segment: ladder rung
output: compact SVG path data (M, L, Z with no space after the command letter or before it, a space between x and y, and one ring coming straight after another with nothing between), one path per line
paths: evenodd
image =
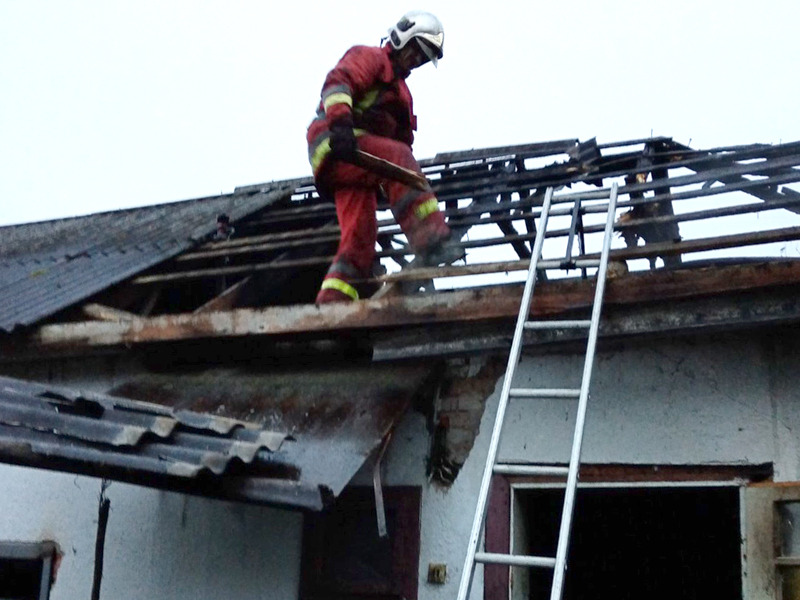
M537 270L541 269L544 270L563 270L565 269L563 260L542 259L537 264ZM578 259L580 260L575 260L573 264L570 264L569 270L576 269L600 267L600 259Z
M500 564L512 566L555 568L555 558L532 556L516 555L489 553L475 553L475 562L487 564Z
M493 468L494 474L517 475L541 475L568 476L569 472L569 467L546 466L507 464L496 464Z
M600 267L600 259L585 259L583 260L578 260L574 261L575 268L585 268Z
M576 399L580 397L580 389L536 389L512 388L509 392L510 397L515 398L535 398L558 399L562 398L567 399Z
M552 320L550 321L526 321L524 324L525 329L555 329L578 328L589 328L591 325L591 320Z

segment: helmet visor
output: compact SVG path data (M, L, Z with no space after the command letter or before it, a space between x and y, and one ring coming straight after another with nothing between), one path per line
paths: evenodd
M434 49L425 39L421 37L416 38L417 45L422 51L429 60L433 63L435 67L438 67L438 60L441 56L441 53L439 49Z

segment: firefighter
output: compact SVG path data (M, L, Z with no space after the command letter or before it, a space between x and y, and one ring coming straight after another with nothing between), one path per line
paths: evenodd
M440 21L431 13L414 11L406 14L391 28L380 47L356 46L348 50L325 79L317 114L307 130L309 157L318 190L334 199L341 233L338 251L324 279L316 300L317 304L359 300L359 294L352 281L371 276L377 236L376 207L379 190L387 197L394 216L422 264L430 266L452 262L465 254L459 242L450 239L450 231L431 188L420 191L370 172L351 163L356 150L360 149L405 168L421 172L412 152L416 119L413 113L412 98L405 80L412 70L430 61L436 66L443 53L444 32Z

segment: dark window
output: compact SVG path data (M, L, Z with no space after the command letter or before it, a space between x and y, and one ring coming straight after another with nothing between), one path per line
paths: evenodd
M4 600L48 600L55 553L55 545L48 542L43 543L0 543L0 597Z
M568 572L565 581L564 600L597 597L606 597L618 600L663 597L689 599L740 599L742 594L741 571L739 489L732 487L664 488L583 488L578 492L570 550ZM520 492L521 507L526 523L527 555L554 556L562 507L563 489L539 489ZM530 569L528 598L548 598L552 581L552 570Z
M419 487L392 487L383 489L388 535L387 539L378 536L373 488L349 488L341 495L332 509L324 514L307 514L304 524L303 555L300 599L305 600L317 600L357 598L361 600L417 599L420 534L419 514L421 493Z

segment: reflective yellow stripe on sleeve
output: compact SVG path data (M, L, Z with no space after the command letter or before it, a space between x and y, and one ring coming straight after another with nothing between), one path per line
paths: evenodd
M352 108L353 103L352 98L349 94L342 92L334 93L329 95L324 99L323 104L324 110L327 112L331 106L338 104L345 104Z
M312 167L312 171L316 174L317 171L325 158L330 151L330 135L326 133L324 138L314 145L310 153L310 163Z
M415 208L415 214L418 219L421 220L425 219L427 216L439 210L438 202L436 198L431 198L421 204Z
M330 152L330 132L325 132L316 138L309 150L309 161L312 167L312 171L316 174L323 161ZM357 128L353 130L356 137L359 137L365 134L365 130Z
M353 300L358 300L359 296L357 291L354 287L342 280L337 278L327 278L323 280L321 288L322 290L329 289L333 289L343 293L348 296Z
M376 101L380 92L380 88L374 88L365 93L360 101L356 105L354 110L360 113L370 108Z

